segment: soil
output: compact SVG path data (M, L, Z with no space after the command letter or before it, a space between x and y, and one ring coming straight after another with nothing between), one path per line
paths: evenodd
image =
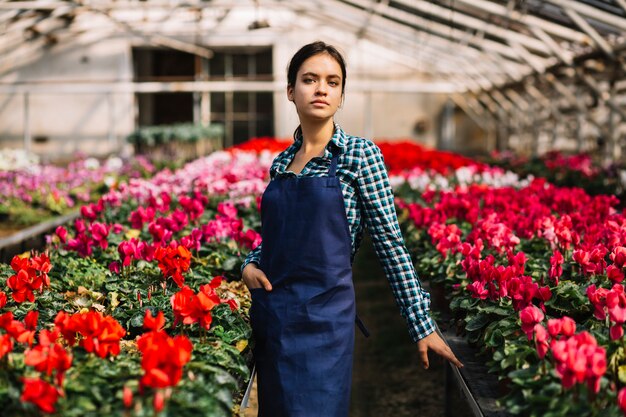
M25 228L27 226L16 228L14 228L7 225L4 225L0 224L0 238L2 238L10 236L19 231Z

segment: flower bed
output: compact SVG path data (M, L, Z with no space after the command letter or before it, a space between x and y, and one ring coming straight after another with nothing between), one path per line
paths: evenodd
M554 186L544 180L480 182L459 184L452 178L442 188L429 185L415 193L416 185L429 182L408 176L405 183L396 178L398 204L401 209L407 244L415 255L419 275L444 291L449 300L455 325L466 334L470 343L480 347L491 370L501 377L506 395L501 402L510 413L535 416L560 415L620 415L626 407L626 353L622 328L626 319L626 299L622 284L626 262L626 216L615 209L619 201L613 196L590 196L581 189Z
M150 179L132 178L105 193L97 202L81 207L81 216L72 227L61 228L50 238L49 257L35 254L0 267L1 288L0 301L0 360L4 361L0 383L0 404L6 416L55 415L199 415L228 416L237 412L236 402L249 376L249 294L238 278L242 257L260 241L259 198L267 183L267 172L275 154L290 144L266 138L199 159L174 172L166 168ZM471 343L481 347L491 370L502 377L509 395L502 401L510 412L529 415L620 415L620 404L626 404L626 352L623 341L626 301L621 285L626 261L626 218L616 210L615 197L587 195L583 190L556 187L541 179L528 178L446 154L433 163L441 155L434 150L412 167L403 158L404 144L380 146L388 163L395 164L391 175L409 248L415 252L421 277L445 288L457 323Z
M486 165L452 152L430 149L423 146L410 140L397 140L393 141L376 141L383 154L390 175L398 174L406 170L411 170L417 168L426 171L433 171L440 174L450 174L458 168L472 166L479 170L487 167Z
M0 380L0 405L5 416L24 416L51 413L64 416L153 415L161 411L170 415L198 415L229 416L238 411L234 404L249 376L250 330L247 320L249 300L245 286L237 280L242 256L258 243L259 235L250 229L244 231L244 222L258 228L257 197L265 187L265 176L273 157L241 152L217 152L175 171L164 170L149 180L136 178L121 183L97 201L81 207L81 217L69 228L60 227L50 239L49 256L35 254L28 258L15 257L11 266L3 265L0 274L3 293L0 297L0 358L4 363Z
M26 165L24 157L20 161L4 167L13 169L0 170L0 229L17 229L32 225L61 214L65 214L81 204L94 201L112 187L125 178L149 175L153 172L154 168L147 160L140 158L125 162L119 158L111 158L101 163L95 158L79 159L64 167L36 164Z
M599 163L586 153L573 154L569 155L556 151L551 151L539 157L527 158L508 153L493 153L485 162L493 166L499 166L507 170L513 171L522 176L532 175L538 177L546 178L549 182L556 185L570 187L574 186L583 188L589 194L594 195L607 194L617 196L621 201L622 207L626 197L626 172L623 165L615 164L604 165Z

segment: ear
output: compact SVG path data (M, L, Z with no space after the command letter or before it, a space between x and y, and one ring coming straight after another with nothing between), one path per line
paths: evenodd
M294 91L293 87L289 85L287 87L287 96L289 101L294 101L294 96L293 98Z

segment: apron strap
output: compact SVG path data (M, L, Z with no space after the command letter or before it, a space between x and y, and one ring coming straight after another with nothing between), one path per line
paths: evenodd
M335 177L338 161L338 155L340 155L333 150L333 152L332 150L333 156L331 160L331 165L329 169L329 173L328 176L331 177Z

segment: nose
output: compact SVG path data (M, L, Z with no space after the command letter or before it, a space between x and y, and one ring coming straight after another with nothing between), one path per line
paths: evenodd
M327 87L325 82L323 81L321 81L317 83L316 94L319 95L326 95L327 93L326 91Z

